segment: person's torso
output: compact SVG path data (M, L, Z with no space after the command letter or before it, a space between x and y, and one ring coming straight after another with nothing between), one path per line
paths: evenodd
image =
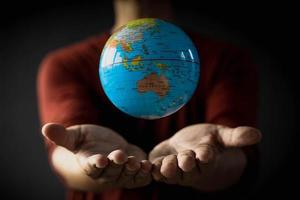
M92 37L77 44L63 49L65 58L67 58L71 74L75 73L81 80L83 84L88 84L89 92L96 110L99 114L99 122L104 126L112 128L133 144L137 145L143 149L147 153L158 143L170 137L178 131L186 126L197 123L203 123L205 120L205 97L213 77L212 75L218 64L220 55L224 49L222 45L201 37L197 34L190 35L196 46L201 58L200 79L199 85L191 99L179 110L173 114L164 118L153 120L138 119L125 114L114 106L107 97L104 92L99 79L99 61L101 53L106 41L110 37L110 33L105 33L99 36ZM121 190L109 191L99 194L75 191L68 191L68 199L108 199L112 200L127 199L167 199L171 196L175 196L184 199L196 198L200 193L192 189L186 188L179 186L156 183L152 183L144 188L129 190ZM76 63L73 67L71 63Z

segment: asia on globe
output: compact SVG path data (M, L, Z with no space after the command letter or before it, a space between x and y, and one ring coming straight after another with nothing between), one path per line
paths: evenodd
M110 37L103 49L100 60L99 67L99 73L101 84L109 100L120 110L134 117L148 119L158 119L172 114L177 111L187 103L192 96L199 82L200 70L200 62L197 50L193 43L186 33L178 27L168 22L159 19L151 18L145 18L132 21L123 26Z

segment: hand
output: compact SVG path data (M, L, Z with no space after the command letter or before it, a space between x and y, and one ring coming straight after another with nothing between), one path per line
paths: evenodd
M241 147L258 143L261 138L261 133L256 129L249 127L245 127L229 128L221 125L205 124L197 124L182 129L169 139L164 141L156 146L149 154L149 159L153 164L153 170L152 175L155 180L171 184L177 184L185 186L189 186L203 190L215 190L210 188L219 187L216 182L220 182L221 187L227 184L223 183L230 179L227 174L242 173L244 167L239 167L234 165L245 165L241 155L245 157L243 153L235 147ZM224 179L221 180L222 175Z
M105 188L116 188L120 187L129 188L134 188L143 186L149 184L151 180L151 163L146 160L146 154L137 146L130 144L121 136L112 130L101 126L85 124L72 126L65 129L62 125L50 123L43 126L42 131L45 137L56 144L65 148L74 153L77 159L79 165L85 174L101 184Z

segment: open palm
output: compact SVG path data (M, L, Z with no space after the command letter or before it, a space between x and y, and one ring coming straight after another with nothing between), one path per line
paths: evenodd
M211 181L211 173L213 173L218 159L222 159L221 154L229 156L239 154L238 148L258 143L261 138L261 134L257 129L250 127L243 127L231 128L219 125L209 124L195 124L197 125L188 126L180 130L169 139L164 141L159 144L150 152L149 159L154 165L152 174L155 180L161 181L172 184L177 184L185 186L199 187L203 188L210 184L207 183ZM236 156L231 156L236 158Z
M146 154L138 147L127 142L124 138L114 131L108 128L100 126L88 124L78 125L72 126L65 129L62 125L50 123L45 125L43 128L43 134L51 141L60 146L64 147L75 154L78 162L84 172L93 179L102 183L108 188L114 188L119 187L132 188L144 186L151 181L151 176L150 172L151 168L151 163L146 160Z

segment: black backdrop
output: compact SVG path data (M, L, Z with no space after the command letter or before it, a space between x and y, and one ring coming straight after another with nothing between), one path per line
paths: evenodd
M93 3L89 2L56 3L52 1L43 1L36 3L11 1L10 3L1 5L0 48L0 98L1 102L0 129L0 173L1 193L9 194L9 199L63 199L64 195L63 189L58 181L49 168L40 133L37 108L35 85L37 71L39 63L45 54L50 51L98 33L109 28L113 22L113 10L110 1ZM182 1L176 0L174 4L179 24L197 29L201 32L230 41L238 45L247 47L252 50L255 59L259 66L260 72L260 94L259 127L265 135L260 147L262 154L262 163L260 169L260 178L252 194L253 199L280 195L289 196L296 193L296 176L297 168L294 160L297 158L295 136L297 131L296 126L296 70L293 66L298 65L292 60L296 56L295 41L296 12L293 5L277 3L268 4L255 1L233 3L228 1L221 3L217 1L206 2L202 1L197 5L191 0Z

